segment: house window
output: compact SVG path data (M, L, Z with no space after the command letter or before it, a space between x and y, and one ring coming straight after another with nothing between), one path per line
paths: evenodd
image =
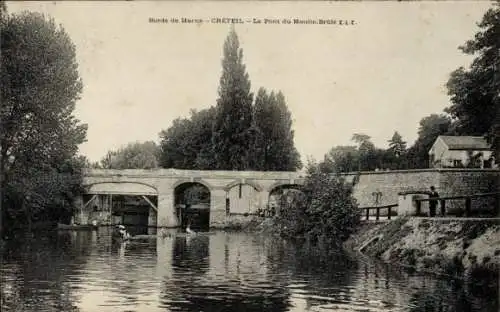
M456 167L462 167L462 163L461 160L453 160L453 166Z

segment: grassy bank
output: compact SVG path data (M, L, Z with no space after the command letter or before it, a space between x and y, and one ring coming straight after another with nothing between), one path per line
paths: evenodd
M440 274L451 275L458 278L477 277L486 277L498 280L500 257L500 225L498 221L492 220L450 220L442 219L434 220L414 218L400 218L387 223L371 224L364 224L359 229L345 244L346 248L360 251L366 255L377 258L387 262L396 263L411 267L421 271L427 271Z
M240 215L234 215L227 217L221 222L211 226L210 228L214 230L237 231L252 232L257 231L260 225L264 222L265 218L258 216L250 215L246 216Z

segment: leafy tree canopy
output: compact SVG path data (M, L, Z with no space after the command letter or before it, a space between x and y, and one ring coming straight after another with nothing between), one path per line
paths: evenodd
M275 217L279 233L286 238L297 239L305 239L313 243L321 243L330 246L338 246L354 232L360 221L360 211L352 194L354 185L345 181L342 177L324 171L316 164L312 163L308 165L306 180L301 192L290 192L285 195L280 202L280 213Z
M467 54L476 56L469 68L461 67L452 73L447 84L448 90L452 104L445 111L454 118L454 131L460 135L485 135L495 150L495 154L499 156L500 142L500 55L500 13L500 7L498 1L494 7L488 10L479 24L480 30L473 39L467 41L460 49Z
M172 126L160 133L161 147L160 166L168 168L218 170L293 171L302 167L299 154L294 145L294 132L292 128L292 116L286 104L285 96L280 92L267 91L263 87L259 89L254 103L249 78L242 60L243 54L236 32L232 29L226 39L224 46L219 92L216 106L198 112L193 110L189 118L179 118L174 121Z
M220 79L219 92L219 96L216 107L217 112L215 118L213 126L212 143L212 149L214 160L215 169L224 170L244 170L249 168L249 155L252 139L252 109L253 95L250 90L251 84L245 65L243 63L243 52L239 44L239 40L234 28L232 28L224 44L222 66L222 74Z
M75 46L63 28L55 25L53 19L46 19L42 14L26 12L15 15L8 15L2 6L1 57L2 71L0 71L2 104L0 110L0 189L5 191L0 202L5 206L2 214L12 221L19 223L37 216L49 217L48 211L60 208L63 202L71 201L81 182L81 159L76 158L79 144L85 141L87 127L73 116L74 108L82 90L75 54ZM32 215L26 216L20 203L26 203L33 206ZM65 205L67 210L71 205ZM15 219L21 213L22 217Z
M101 167L108 169L151 169L159 167L158 166L159 148L154 141L147 141L145 142L133 142L121 147L115 151L109 151L105 157L101 161Z

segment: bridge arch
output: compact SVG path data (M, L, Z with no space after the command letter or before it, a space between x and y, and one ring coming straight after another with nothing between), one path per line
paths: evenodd
M138 234L147 234L147 226L155 226L157 223L158 190L156 186L148 183L137 181L101 181L97 182L84 184L85 193L82 197L83 201L83 205L82 209L88 213L88 219L95 221L99 224L122 224L140 228Z
M269 188L269 195L267 203L267 213L273 215L283 213L279 210L284 202L286 206L287 205L297 198L297 195L304 196L303 185L295 183L276 183ZM281 201L285 199L285 202Z
M189 224L191 228L200 229L208 229L210 220L211 192L211 185L201 180L199 181L191 179L183 179L174 183L173 192L173 199L175 214L177 218L177 222L182 228L186 228Z
M184 184L199 184L204 186L210 191L214 190L213 189L213 186L209 183L201 179L193 178L195 179L180 179L175 182L172 186L172 187L174 190L178 187Z
M302 184L298 183L292 183L292 181L280 181L274 183L268 187L268 192L271 193L276 190L281 188L294 189L298 190L302 190L303 186Z
M253 181L240 180L236 180L225 186L226 196L226 214L243 214L241 215L256 213L261 207L261 193L263 189L261 186Z
M158 195L158 189L153 185L146 183L142 182L130 181L108 181L104 182L97 182L84 185L87 194L105 194L128 195Z

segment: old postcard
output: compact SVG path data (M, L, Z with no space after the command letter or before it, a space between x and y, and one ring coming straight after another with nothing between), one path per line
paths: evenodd
M1 1L0 196L0 283L1 311L150 311L499 311L500 215L500 8L495 1L361 1L353 2L301 1Z

